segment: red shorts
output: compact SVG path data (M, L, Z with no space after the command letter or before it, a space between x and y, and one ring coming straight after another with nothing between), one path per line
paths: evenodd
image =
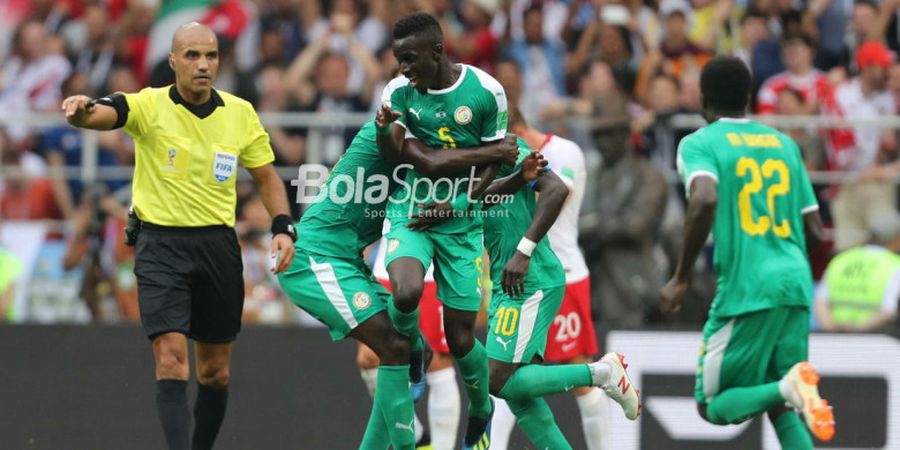
M561 307L554 319L548 332L546 349L544 353L544 360L550 362L562 362L577 356L593 356L598 352L598 348L595 330L591 316L590 279L586 278L581 281L566 285L565 294Z
M443 320L443 304L436 298L436 282L432 281L424 281L424 287L423 294L419 304L419 327L422 334L434 352L449 354L449 349L444 331ZM390 284L389 280L379 279L378 281L390 291Z

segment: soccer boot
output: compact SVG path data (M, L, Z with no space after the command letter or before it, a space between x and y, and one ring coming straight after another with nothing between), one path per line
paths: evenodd
M835 422L832 408L827 401L819 397L818 384L820 377L809 362L801 362L794 365L779 383L779 389L789 405L799 410L807 426L815 437L823 441L828 441L832 439L835 433Z
M594 386L601 388L610 398L620 404L628 420L636 420L641 410L640 391L632 385L627 373L627 365L624 360L624 356L618 353L610 352L605 355L599 360L589 365ZM604 366L609 366L606 371Z

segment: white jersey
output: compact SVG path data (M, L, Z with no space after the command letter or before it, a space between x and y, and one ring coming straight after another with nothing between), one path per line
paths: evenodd
M389 280L389 276L386 267L385 263L387 244L387 239L383 236L379 241L376 248L376 255L372 270L375 277L379 280ZM434 282L433 267L433 263L427 269L424 281L427 282ZM390 228L390 221L385 219L383 227L383 234L386 234Z
M564 267L567 285L578 282L588 277L589 272L582 253L578 245L578 221L585 191L586 179L586 166L583 152L575 142L550 134L539 151L549 163L549 167L567 186L570 190L570 195L567 202L556 221L548 233L551 247Z

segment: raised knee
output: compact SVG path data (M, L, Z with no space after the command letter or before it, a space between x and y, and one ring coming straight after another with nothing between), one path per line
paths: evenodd
M398 281L398 282L392 284L392 289L394 300L398 307L401 311L408 312L412 311L418 304L423 292L423 286L421 282Z
M227 387L230 380L229 368L226 366L222 366L206 365L206 366L198 368L197 378L199 383L209 387L221 389Z

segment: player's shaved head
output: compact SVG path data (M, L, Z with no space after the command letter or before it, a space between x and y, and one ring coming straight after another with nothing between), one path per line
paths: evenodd
M742 113L746 108L749 98L751 83L751 74L745 63L736 57L724 56L718 56L709 61L704 67L701 73L700 84L703 105L705 109L710 109L717 112Z
M171 46L171 51L175 52L180 48L191 45L198 44L212 44L217 46L218 42L215 32L209 26L196 22L189 22L179 27L173 35Z

